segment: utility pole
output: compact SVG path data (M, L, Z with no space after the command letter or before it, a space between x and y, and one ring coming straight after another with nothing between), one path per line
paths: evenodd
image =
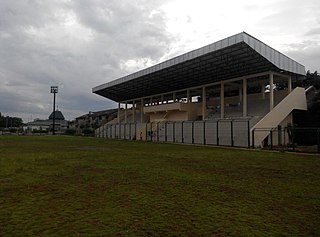
M52 131L52 135L55 135L55 107L56 95L58 92L58 86L51 86L51 93L55 94L54 95L53 106L53 118Z

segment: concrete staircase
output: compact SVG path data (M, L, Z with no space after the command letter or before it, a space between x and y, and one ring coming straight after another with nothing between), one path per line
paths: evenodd
M251 128L251 136L253 130L258 132L254 132L254 146L257 147L261 146L263 141L269 134L270 129L275 128L280 125L283 120L288 117L289 114L295 109L303 110L307 110L307 105L306 101L305 88L297 87L278 104L268 113L257 123Z

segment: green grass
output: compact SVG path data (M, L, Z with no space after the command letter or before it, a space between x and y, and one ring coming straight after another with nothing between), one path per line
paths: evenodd
M314 156L273 152L253 151L127 141L100 140L93 138L67 137L0 137L0 236L320 236L320 156Z

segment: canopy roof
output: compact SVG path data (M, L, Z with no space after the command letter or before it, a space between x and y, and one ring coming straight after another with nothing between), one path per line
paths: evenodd
M271 71L288 74L305 75L305 67L299 63L282 54L255 38L245 32L242 32L214 43L192 51L153 66L93 88L93 93L103 96L117 102L122 102L132 100L149 96L203 85L263 72Z
M53 116L55 112L55 120L64 120L65 119L61 111L57 110L56 110L50 114L49 119L51 119L52 121L53 117Z

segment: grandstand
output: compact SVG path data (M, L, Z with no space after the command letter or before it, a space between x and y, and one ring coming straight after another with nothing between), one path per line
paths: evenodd
M301 110L307 109L305 92L303 88L292 88L292 82L299 79L305 75L305 67L299 63L286 56L246 33L242 32L214 43L179 56L137 72L93 88L93 92L114 101L118 102L118 113L117 118L105 124L96 130L96 137L120 139L136 139L169 142L179 142L197 144L206 144L244 147L249 146L263 146L271 142L274 144L289 140L286 134L274 134L270 136L270 131L281 127L285 127L292 122L292 111L296 109Z

